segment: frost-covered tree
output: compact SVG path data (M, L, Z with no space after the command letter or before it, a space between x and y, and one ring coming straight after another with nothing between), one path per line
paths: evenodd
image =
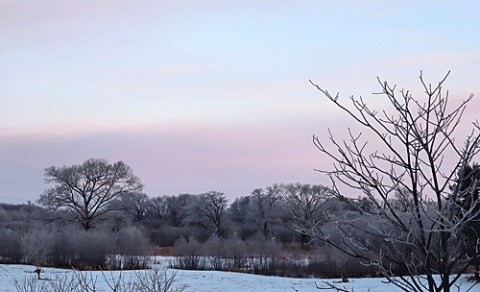
M229 206L226 211L230 224L230 229L233 236L238 238L244 240L254 235L256 231L256 227L252 221L248 216L250 213L250 206L251 196L247 195L248 196L237 197Z
M250 204L247 215L247 219L251 222L253 222L256 228L260 233L264 239L271 239L274 234L273 230L275 226L283 224L282 219L285 214L282 194L282 185L275 184L264 189L256 189L251 193L250 200Z
M150 198L148 203L147 206L147 217L150 219L163 221L167 221L170 212L169 207L167 203L167 199L166 195L161 197L156 197Z
M197 222L211 231L211 234L218 238L222 237L221 234L221 229L224 217L224 212L227 206L227 200L225 194L221 192L215 191L210 191L199 196L198 199L197 211L199 216Z
M70 211L73 215L73 220L79 223L87 230L95 226L95 225L101 217L111 210L105 207L116 198L124 194L140 192L143 187L139 178L134 175L130 167L121 161L111 164L107 161L103 159L89 159L80 165L64 166L60 167L52 166L45 169L45 181L49 186L40 197L39 202L44 205L56 208L64 208Z
M282 186L282 193L287 207L289 211L289 224L296 232L300 233L300 241L302 245L310 243L311 238L310 238L313 228L320 226L326 220L328 208L327 200L331 198L331 193L328 188L320 185L313 185L296 183Z
M375 265L384 276L405 291L450 291L457 280L478 255L479 242L475 243L475 255L468 253L464 247L466 238L461 233L467 225L473 223L479 216L478 200L466 205L453 198L463 197L470 187L451 187L457 182L465 182L467 173L461 170L471 163L480 150L479 121L473 122L473 129L460 144L456 138L461 119L473 95L455 105L450 105L451 97L442 89L448 74L435 86L425 83L421 74L419 78L426 96L417 97L407 90L397 91L395 87L379 79L380 93L388 102L388 108L377 110L369 106L363 98L350 97L350 104L344 103L338 94L333 96L326 90L311 82L333 105L343 111L361 130L356 134L353 129L348 129L348 139L339 139L330 132L329 143L315 135L312 140L320 152L333 161L333 168L319 170L331 177L334 195L354 206L359 206L353 200L344 196L341 190L348 189L350 194L354 191L360 193L375 205L368 210L359 210L363 216L362 220L337 216L333 220L342 240L335 242L318 227L315 233L319 238L331 243L347 254L362 259L366 264ZM396 204L391 204L393 198L404 200L403 209L396 208Z
M114 200L109 204L109 209L122 211L130 218L135 222L139 222L145 220L148 215L150 205L150 201L147 195L143 193L138 192L136 193L124 193L120 195Z

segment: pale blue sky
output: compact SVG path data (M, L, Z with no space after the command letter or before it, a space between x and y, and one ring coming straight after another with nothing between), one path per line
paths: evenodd
M17 202L36 200L43 189L43 168L52 165L77 164L92 156L125 161L143 181L148 196L173 195L186 192L197 193L213 190L224 191L230 198L247 194L255 188L283 182L328 183L314 168L323 167L325 161L310 142L312 134L324 135L328 126L339 132L349 125L308 83L308 78L341 95L360 94L380 104L379 97L369 94L377 90L376 76L392 81L400 86L419 90L418 75L422 69L427 81L435 82L448 71L453 70L447 86L455 98L465 98L470 92L479 95L480 57L480 4L476 1L17 1L3 0L0 6L0 201ZM466 116L476 118L480 104L476 100Z

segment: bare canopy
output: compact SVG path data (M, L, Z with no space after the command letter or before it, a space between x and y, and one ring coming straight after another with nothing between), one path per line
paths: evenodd
M119 195L140 192L143 186L139 178L133 175L131 168L123 162L119 161L112 164L103 159L89 159L80 165L64 166L60 167L52 166L45 169L45 181L49 186L40 197L39 202L44 205L50 206L56 208L65 208L74 214L74 220L79 223L86 229L92 228L100 217L110 210L105 206Z
M473 128L464 141L459 143L454 139L463 114L474 95L468 97L456 106L450 105L448 92L442 89L448 74L435 86L426 84L420 74L424 97L414 97L409 90L398 90L388 83L380 81L381 94L388 102L389 107L378 111L371 108L363 98L350 97L350 105L316 84L312 83L334 106L338 108L366 133L356 133L349 128L347 140L337 139L332 133L324 139L314 135L313 141L317 148L334 163L331 170L320 170L332 179L334 195L358 209L360 215L353 218L337 215L333 219L340 238L336 242L318 226L316 233L317 237L330 243L348 255L362 259L365 264L377 266L380 272L404 291L451 291L461 273L480 259L480 241L474 244L475 253L466 252L465 245L472 242L461 233L464 228L479 219L480 213L480 202L473 199L471 204L459 204L474 194L477 183L460 188L454 186L467 181L467 168L480 151L480 126L478 121L473 123ZM374 207L363 211L354 200L345 196L340 190L341 186L363 195ZM377 142L373 147L367 142Z

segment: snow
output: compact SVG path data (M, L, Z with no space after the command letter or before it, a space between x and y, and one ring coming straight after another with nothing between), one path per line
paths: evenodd
M331 283L343 288L357 292L362 291L400 291L400 289L390 284L385 283L382 278L370 278L352 279L347 283L339 283L339 279L306 279L275 277L236 273L232 272L200 271L168 270L168 273L176 273L176 279L173 287L179 287L185 285L189 286L183 291L227 291L231 292L238 291L261 291L265 292L282 291L323 291L316 288L316 284L322 287L327 287L326 282ZM87 272L75 272L70 270L50 268L44 268L42 274L42 278L51 279L58 277L74 277L76 273L80 273L90 279L95 279L96 283L97 291L111 291L108 286L108 279L116 278L120 275L127 281L134 278L136 271L123 271L103 272L99 271ZM35 266L25 265L0 265L0 290L6 292L16 292L15 281L21 283L27 279L34 279L37 281L46 281L44 280L36 280L36 276L33 272L36 268ZM459 284L461 284L461 291L466 291L473 285L466 280L466 276L462 276L459 280Z

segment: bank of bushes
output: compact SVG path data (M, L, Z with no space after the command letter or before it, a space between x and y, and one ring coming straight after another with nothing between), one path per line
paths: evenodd
M210 270L239 272L263 275L306 278L310 277L329 278L358 277L369 277L376 276L378 271L373 267L362 264L358 259L341 255L328 246L311 246L307 247L296 245L290 245L286 246L276 241L251 241L231 240L211 239L201 243L195 240L179 240L175 245L175 256L170 263L171 268L191 270Z
M150 262L147 257L150 247L149 241L140 230L134 227L128 227L115 231L109 229L85 230L71 226L60 228L56 226L40 226L35 224L23 230L0 229L0 263L20 263L54 267L84 269L129 269L148 268Z

